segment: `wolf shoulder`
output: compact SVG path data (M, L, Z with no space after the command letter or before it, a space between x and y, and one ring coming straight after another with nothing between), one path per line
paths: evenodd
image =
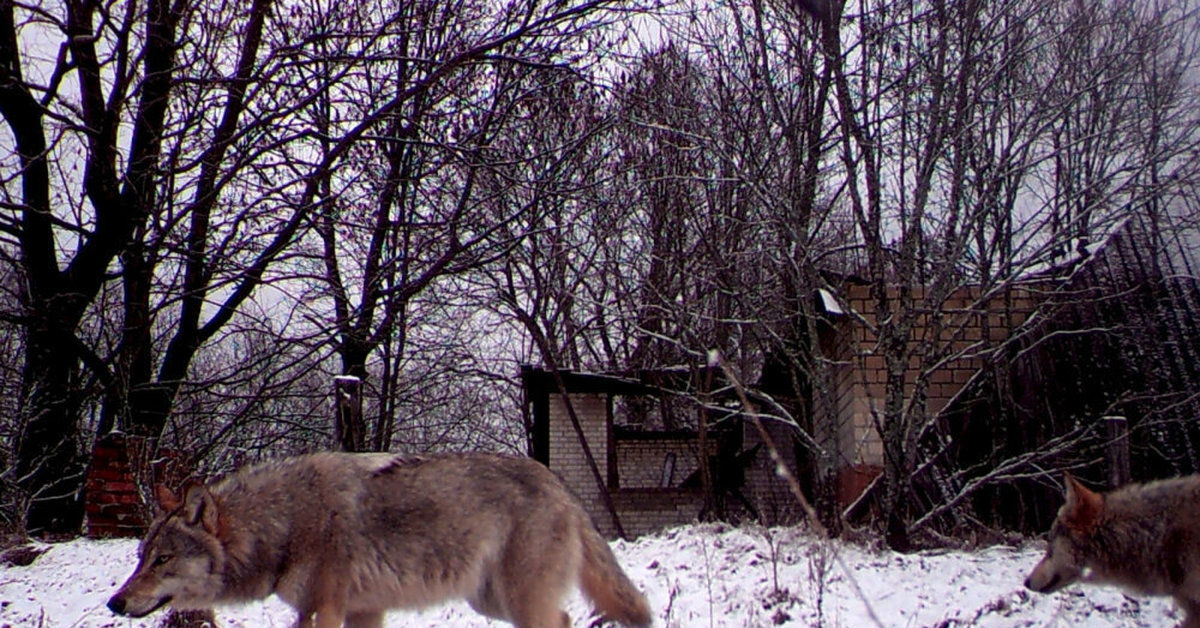
M1200 488L1200 475L1190 475L1138 484L1130 484L1108 493L1105 498L1105 506L1110 514L1143 517L1160 517L1163 523L1183 519L1190 520L1189 526L1200 520Z

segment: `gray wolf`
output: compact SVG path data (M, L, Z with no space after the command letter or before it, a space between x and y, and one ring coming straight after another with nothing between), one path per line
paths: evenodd
M1200 475L1125 486L1109 493L1091 492L1067 473L1065 500L1049 532L1047 552L1025 580L1026 588L1043 593L1054 592L1076 581L1116 585L1136 594L1171 596L1184 611L1186 628L1200 628Z
M649 626L652 617L644 597L627 577L577 499L550 470L528 458L482 454L411 456L388 454L319 453L284 459L246 468L210 485L186 484L178 497L165 487L156 488L160 511L139 547L139 562L134 572L107 603L116 614L142 617L165 605L186 610L260 599L275 593L298 612L297 628L379 628L386 609L422 607L464 597L477 612L527 628L566 628L571 620L561 609L562 598L576 582L604 618L635 626Z

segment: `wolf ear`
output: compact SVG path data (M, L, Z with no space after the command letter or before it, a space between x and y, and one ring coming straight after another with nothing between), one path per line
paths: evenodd
M186 485L184 490L182 518L191 526L201 525L210 534L216 534L218 529L218 511L216 502L209 490L202 484L198 482L193 482Z
M1079 531L1089 531L1099 519L1103 511L1104 504L1102 495L1090 490L1084 486L1068 473L1064 472L1064 479L1066 487L1066 503L1064 507L1064 520L1067 525Z
M156 484L154 489L157 506L161 513L166 513L172 511L180 505L180 500L165 484Z

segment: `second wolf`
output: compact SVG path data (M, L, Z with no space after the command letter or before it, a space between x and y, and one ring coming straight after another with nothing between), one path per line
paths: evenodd
M1056 591L1076 581L1118 585L1134 593L1172 597L1186 613L1185 628L1200 628L1200 475L1127 486L1109 493L1099 493L1089 490L1068 474L1066 478L1066 500L1050 530L1046 554L1026 579L1025 586L1032 590L1045 593Z
M580 504L551 471L530 459L481 454L430 456L325 453L296 457L245 469L210 486L191 484L178 497L160 486L158 497L162 511L139 547L139 566L107 605L118 614L141 617L167 604L179 608L207 608L215 604L260 599L274 593L298 611L297 628L381 627L385 609L422 607L461 597L480 613L526 628L564 628L571 623L560 604L575 581L605 617L630 625L649 625L651 617L646 601L626 576Z

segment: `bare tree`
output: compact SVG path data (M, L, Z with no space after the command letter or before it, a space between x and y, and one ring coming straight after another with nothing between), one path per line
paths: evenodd
M508 166L488 176L484 186L496 193L493 202L508 207L497 211L509 213L521 210L521 219L510 224L510 235L519 245L489 270L489 292L483 296L496 310L534 338L542 337L545 347L534 341L529 352L564 368L614 368L621 362L605 318L616 299L602 268L606 262L604 244L622 235L611 219L621 220L619 211L612 211L613 176L612 117L608 101L597 86L575 72L560 71L540 74L540 88L521 104L524 114L521 126L507 141L512 152L531 151L530 160L508 160Z
M838 426L813 423L812 404L830 406L829 377L840 355L850 355L864 373L878 360L887 380L873 406L872 427L883 443L882 503L891 543L904 548L912 524L924 529L932 519L920 510L971 517L960 507L975 490L1032 474L1084 437L1081 432L1055 436L1024 451L991 456L988 467L948 465L945 402L929 403L935 375L951 365L1003 365L1019 345L998 342L1028 316L1047 316L1056 305L1034 306L1021 282L1091 250L1126 219L1177 195L1195 170L1195 137L1180 77L1192 63L1191 14L1181 7L1144 8L1128 3L1048 4L1014 3L820 3L817 19L793 4L706 5L667 25L673 46L648 58L627 92L638 101L627 136L640 193L629 211L648 220L635 327L645 340L668 348L661 357L697 355L736 334L746 380L762 369L759 393L790 392L801 404L778 406L779 416L810 441L818 477L830 478L838 459ZM872 311L849 350L821 346L817 290L839 287L839 277L863 279L871 288ZM966 329L977 324L999 328L977 340ZM917 500L914 481L929 485ZM982 367L980 380L998 371Z
M637 290L636 315L626 317L637 343L630 366L688 363L704 366L708 350L716 349L731 359L746 379L757 382L758 399L772 399L769 416L783 443L805 443L801 453L809 472L804 474L832 525L837 522L832 497L835 446L825 441L830 431L812 423L812 400L830 394L823 386L831 363L815 339L822 319L813 296L827 284L820 265L830 266L844 240L845 226L832 218L821 172L830 147L824 113L828 106L829 76L817 73L812 30L791 30L800 14L776 12L761 4L729 3L694 7L685 19L666 22L672 45L645 56L622 88L628 127L622 146L629 163L632 209L646 235L644 248L631 256L642 273L633 277Z
M58 15L7 2L0 6L0 109L19 155L18 175L6 177L5 227L22 268L25 288L20 316L26 323L26 359L23 373L21 426L13 472L19 485L33 497L28 518L29 529L62 532L76 529L82 515L78 498L84 463L78 423L83 393L78 386L79 362L92 357L75 334L88 307L108 278L109 267L157 203L155 180L175 58L177 15L168 2L151 2L143 13L132 5L96 26L96 5L65 4ZM25 31L62 36L56 60L37 66L38 56L49 50L27 51L25 43L39 40ZM60 196L57 184L65 180L78 187ZM63 197L78 204L64 208L56 205ZM128 143L125 152L117 151L120 138ZM113 68L113 75L102 74L102 68ZM82 166L82 176L68 172Z
M199 348L214 338L263 283L296 277L295 264L280 264L298 239L337 203L333 186L352 185L365 145L411 131L404 114L438 102L444 82L465 90L486 87L476 69L495 64L566 62L553 46L585 26L604 1L505 8L464 4L447 6L460 28L438 30L447 40L416 60L396 40L434 35L407 14L434 11L430 6L346 5L274 8L268 0L212 5L130 4L109 8L79 3L44 9L11 3L0 5L2 114L16 146L16 158L6 162L4 229L26 286L17 316L27 329L21 426L13 475L31 496L30 529L65 532L79 527L79 496L89 431L119 428L154 438L160 434ZM415 283L389 291L375 279L398 278L396 248L383 255L378 239L374 264L384 269L365 286L371 300L390 294L385 311L393 320ZM120 286L120 323L96 303L114 279ZM103 410L96 424L84 424L82 410L93 388L102 390ZM115 346L93 346L86 333L117 329ZM56 52L39 47L56 36L62 41ZM371 93L379 76L390 76L383 91ZM87 327L84 320L94 314L106 323ZM546 41L549 53L531 56Z
M842 145L841 157L877 310L869 352L884 358L888 384L874 423L884 442L884 506L892 546L906 547L912 480L931 459L926 440L939 414L927 405L930 376L948 360L990 355L987 344L962 345L950 298L968 291L975 296L968 310L990 313L1019 278L1064 252L1104 237L1122 217L1168 190L1133 184L1145 180L1143 173L1187 155L1185 142L1175 141L1166 162L1130 148L1145 102L1138 58L1146 58L1133 33L1183 27L1185 12L1137 7L1129 3L1063 4L929 2L895 7L867 2L857 4L852 28L843 29L838 15L823 24L824 58L834 69ZM844 53L850 32L858 52ZM1013 468L1002 464L1004 477L1012 478Z
M339 117L346 106L370 108L398 93L411 92L402 105L391 111L379 134L357 148L354 159L327 173L324 185L331 187L317 224L324 270L321 291L329 299L337 325L336 347L345 374L378 377L378 414L369 448L386 449L396 420L394 398L415 323L409 318L414 299L439 281L477 269L511 250L525 233L511 227L536 209L519 201L525 181L504 179L506 170L540 159L508 139L527 114L527 102L541 98L542 76L578 64L583 49L581 35L603 23L605 2L552 5L512 5L494 15L486 3L465 1L454 3L417 3L403 6L388 25L388 35L378 46L379 61L364 69L362 98L323 103L322 120ZM348 451L367 448L365 426L351 431L359 438L343 438L340 445ZM374 355L379 362L375 373L368 373L368 360Z

